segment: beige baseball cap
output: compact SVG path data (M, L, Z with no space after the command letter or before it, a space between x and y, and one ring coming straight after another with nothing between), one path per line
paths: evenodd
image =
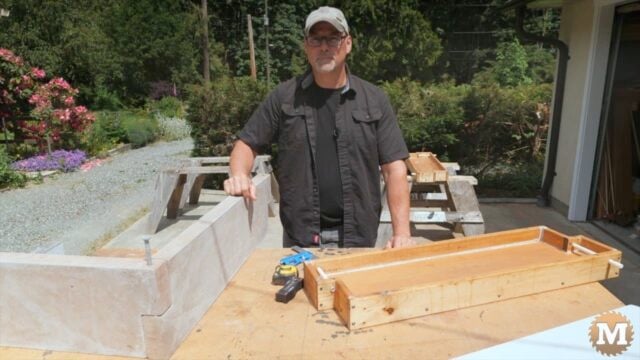
M304 32L305 32L305 36L308 36L311 29L314 25L320 22L328 22L333 26L339 31L345 34L349 35L349 27L347 23L346 19L342 11L338 9L333 7L323 6L311 12L308 16L306 20Z

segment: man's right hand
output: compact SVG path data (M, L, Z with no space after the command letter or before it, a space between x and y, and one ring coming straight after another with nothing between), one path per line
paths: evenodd
M256 200L256 189L250 177L246 175L239 175L235 176L231 176L226 180L224 182L224 189L227 194L233 196L242 196L246 199L254 201Z

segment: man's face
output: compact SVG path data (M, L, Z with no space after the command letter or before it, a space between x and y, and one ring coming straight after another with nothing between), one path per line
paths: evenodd
M345 62L347 54L351 52L352 42L351 37L343 35L330 24L326 22L320 22L312 27L307 38L306 37L304 47L307 58L314 71L318 73L329 73L341 68Z

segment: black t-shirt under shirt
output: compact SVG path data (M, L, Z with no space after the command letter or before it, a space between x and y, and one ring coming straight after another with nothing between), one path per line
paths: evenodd
M326 228L341 225L343 220L343 204L342 183L339 168L336 141L337 133L335 123L335 119L337 108L340 102L340 96L343 89L324 89L314 83L309 89L309 105L314 109L317 133L316 142L316 166L320 205L321 227Z

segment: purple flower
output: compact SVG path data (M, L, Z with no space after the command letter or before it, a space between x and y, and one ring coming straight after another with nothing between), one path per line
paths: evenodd
M15 162L11 164L11 168L15 170L32 172L50 170L60 170L64 172L68 172L76 170L86 159L86 153L80 150L73 150L69 151L65 150L56 150L49 155L47 154L39 155Z

